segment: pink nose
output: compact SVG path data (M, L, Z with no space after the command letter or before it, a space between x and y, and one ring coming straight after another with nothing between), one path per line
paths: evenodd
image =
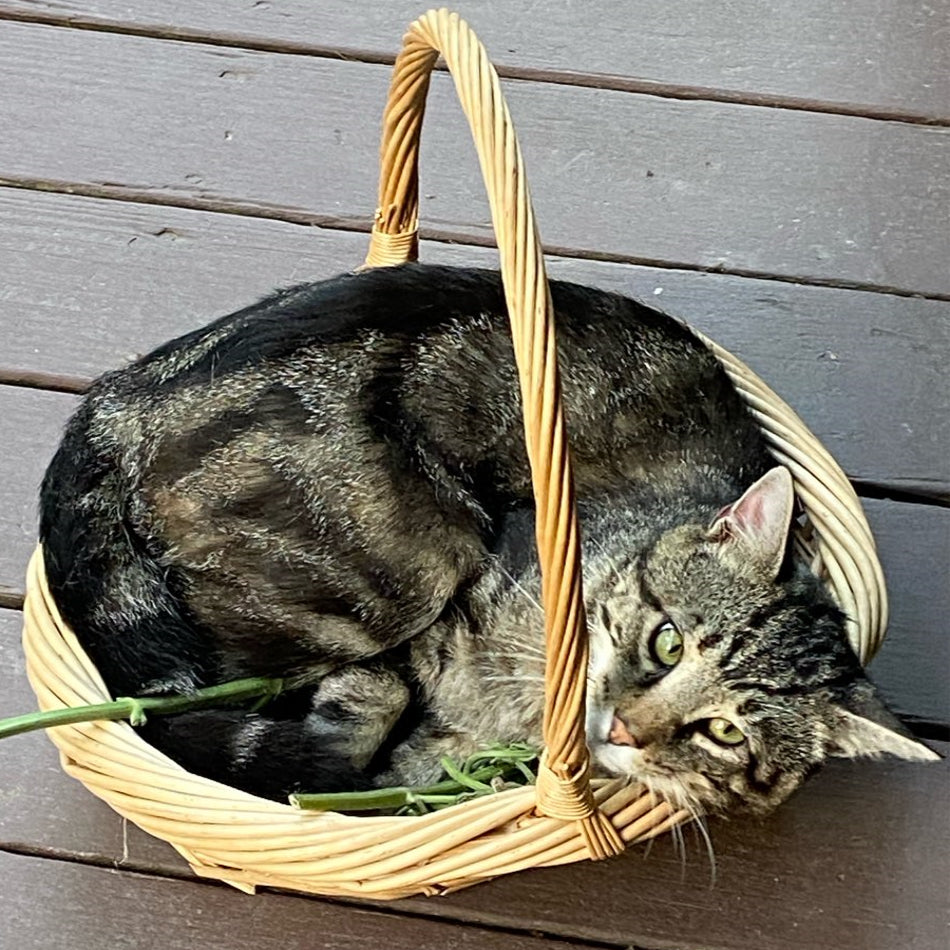
M641 743L634 733L632 733L625 722L616 712L613 717L611 728L608 737L608 741L613 744L629 746L635 748L641 748Z

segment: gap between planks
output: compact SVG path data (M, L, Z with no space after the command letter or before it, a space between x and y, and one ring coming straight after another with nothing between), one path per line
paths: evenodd
M950 116L921 115L883 107L859 106L794 96L743 91L713 87L684 85L604 74L594 74L564 70L495 65L501 79L594 88L683 101L704 101L782 110L847 116L916 125L925 125L950 128ZM113 23L79 14L61 15L32 12L0 11L0 19L56 27L247 50L391 66L395 61L395 54L366 49L257 38L245 34L210 33L184 27L155 27ZM447 71L443 62L436 66L437 71Z
M16 590L5 585L0 585L0 608L18 610L22 610L24 602L24 591Z
M145 190L112 182L94 183L20 177L0 177L0 188L5 188L210 212L244 217L279 221L284 223L339 231L369 234L372 218L329 215L244 201L183 195L157 195ZM701 273L706 273L805 286L857 291L917 299L950 302L950 293L920 292L888 285L860 281L812 276L785 275L748 268L721 265L707 266L694 263L598 251L544 243L541 250L547 256ZM419 239L444 244L493 248L497 246L493 238L483 238L468 233L420 227Z

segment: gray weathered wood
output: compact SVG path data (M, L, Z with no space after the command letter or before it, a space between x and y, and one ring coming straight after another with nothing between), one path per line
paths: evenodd
M78 947L147 950L232 950L236 947L277 950L294 947L357 950L373 945L393 950L477 950L565 950L592 946L580 941L551 939L524 933L502 933L479 926L464 926L375 910L354 908L287 895L272 894L255 899L226 888L189 881L149 878L113 869L0 853L0 872L4 879L4 919L0 936L4 947L26 950L74 950ZM41 901L46 913L37 914L37 902Z
M0 270L5 280L0 306L0 380L4 368L74 376L95 376L177 335L250 302L276 287L307 279L319 279L356 266L365 252L366 236L230 215L0 188ZM945 363L950 347L950 303L585 260L554 258L548 262L552 275L627 293L689 321L743 357L793 405L855 479L931 494L950 493L950 396ZM426 242L422 258L432 262L496 266L495 250Z
M0 387L0 583L4 588L22 591L26 565L37 538L37 503L41 479L58 443L62 427L77 405L76 396L10 387Z
M753 946L758 950L935 950L947 919L948 828L946 822L950 761L930 765L890 762L831 765L768 821L711 822L719 877L713 884L705 850L691 830L686 833L686 859L682 866L671 837L632 850L614 862L525 873L442 899L398 901L396 907L435 916L627 945L734 950ZM36 852L54 851L66 857L173 875L190 873L173 849L130 826L61 772L51 743L42 735L30 734L3 741L0 754L0 849ZM23 711L32 704L16 640L20 616L0 610L0 717ZM266 894L250 905L268 920L275 897ZM197 908L206 897L181 898L182 906ZM944 754L950 745L934 744Z
M876 500L865 500L864 505L881 550L892 608L892 633L868 669L897 713L912 718L921 718L946 724L950 723L950 612L950 509L921 510L917 507Z
M739 95L757 102L764 96L799 105L824 102L841 109L912 116L947 116L950 99L950 60L945 39L950 11L946 4L830 4L817 0L765 9L755 0L725 0L698 13L693 0L645 0L624 9L609 0L589 0L582 6L559 3L514 4L503 0L461 0L451 5L474 26L499 67L533 71L563 81L589 81L623 88L626 83L680 95L688 89L711 96ZM224 4L210 0L181 0L159 4L118 0L2 0L0 12L183 36L210 36L234 43L267 44L375 57L394 55L405 27L426 8L416 0L363 0L358 4L316 4L308 0L273 0L264 3Z
M871 669L873 677L898 713L912 718L950 725L950 639L947 635L947 618L950 614L950 510L888 501L866 500L864 505L888 583L891 617L887 638Z
M743 356L797 406L855 477L888 491L948 492L947 303L696 273L720 262L729 272L947 295L948 130L917 124L949 113L948 3L855 4L641 1L612 22L619 5L459 1L508 73L529 80L505 83L526 148L545 238L573 256L551 267L560 276L627 290L688 318ZM343 3L102 0L0 0L0 15L101 22L93 31L0 23L0 181L152 202L153 207L0 188L0 381L69 389L88 376L282 283L328 274L358 262L365 240L340 229L365 227L372 209L378 127L390 56L405 21L425 9L402 0ZM0 848L46 858L0 855L0 948L298 946L557 946L561 939L671 950L932 950L948 943L948 762L916 766L892 762L831 766L768 822L712 823L720 876L711 888L708 861L692 832L684 871L669 836L612 862L524 874L443 899L403 901L383 912L278 895L251 898L177 877L191 874L170 847L134 829L61 772L49 740L38 733L0 742ZM943 635L950 606L950 511L913 504L871 500L867 505L891 587L895 624L873 671L897 708L943 735L950 720L950 641ZM0 608L15 605L35 529L35 488L74 397L0 385ZM445 76L436 79L423 158L423 220L444 238L487 241L487 212L470 146ZM0 717L33 706L18 646L20 614L0 609ZM495 260L488 250L427 246L428 259L481 264ZM590 256L685 265L676 270L581 260ZM312 231L263 218L322 222L339 230ZM824 114L837 112L898 117L894 123ZM156 38L159 33L212 42L184 44ZM175 205L235 212L239 216L185 211ZM109 30L152 33L152 38L106 35ZM724 105L737 99L778 108ZM88 865L122 865L121 875Z
M717 103L679 102L613 91L513 81L506 88L522 141L544 241L573 255L594 253L628 260L678 262L694 267L884 287L931 295L950 294L945 223L950 154L942 128ZM379 121L389 75L388 67L7 22L0 24L0 86L31 91L0 99L0 126L16 131L0 138L0 178L138 195L170 203L196 201L258 213L366 223L373 208ZM433 81L423 153L423 223L467 240L490 240L489 218L473 151L447 75Z
M85 790L80 783L68 777L59 766L58 752L44 733L32 732L0 741L0 850L52 850L106 860L123 866L160 868L166 872L190 873L185 863L170 846L138 830ZM24 714L36 708L36 701L27 680L20 640L22 617L21 612L0 609L0 718Z

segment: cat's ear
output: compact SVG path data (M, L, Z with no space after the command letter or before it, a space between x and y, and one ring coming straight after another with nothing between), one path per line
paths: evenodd
M830 734L826 744L827 755L846 758L875 757L886 754L905 759L923 761L939 761L941 756L907 734L902 724L872 695L862 701L857 712L838 705L833 706L831 712Z
M723 550L736 553L753 564L771 580L777 576L783 561L794 507L794 491L792 477L787 468L777 466L765 474L744 493L742 497L719 512L709 530L708 537L724 546Z

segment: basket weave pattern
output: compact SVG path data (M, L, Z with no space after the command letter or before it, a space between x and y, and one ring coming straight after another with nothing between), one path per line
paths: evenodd
M495 72L474 33L456 15L434 10L411 25L396 63L385 114L378 209L365 266L385 266L415 259L418 247L418 148L429 78L440 52L446 61L473 134L489 196L521 384L527 448L533 476L547 641L545 747L536 787L512 789L420 817L362 817L307 813L192 775L144 742L128 724L111 722L77 724L49 730L67 772L145 830L172 843L199 875L217 878L244 889L268 885L315 893L386 898L445 892L520 869L609 856L630 843L658 834L688 817L624 780L590 780L584 722L587 646L573 482L561 408L551 302L520 151ZM850 619L852 644L865 662L878 646L887 622L883 577L859 502L840 468L789 407L736 358L709 341L758 419L776 457L791 470L808 518L797 537L798 549L824 577ZM109 701L105 684L58 612L47 587L39 548L29 564L23 638L30 679L42 709Z

